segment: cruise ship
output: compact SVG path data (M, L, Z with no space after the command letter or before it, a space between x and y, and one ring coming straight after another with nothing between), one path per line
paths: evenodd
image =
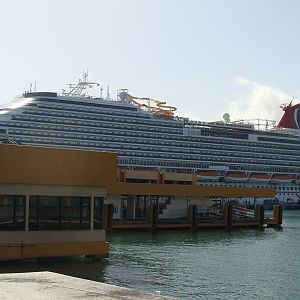
M241 186L274 187L277 191L276 200L280 202L297 202L300 198L300 140L299 136L300 116L300 105L289 104L282 107L284 111L283 117L277 125L269 121L263 129L250 122L231 122L228 114L224 114L224 120L213 122L202 122L176 116L176 108L158 100L133 96L126 89L118 90L117 99L102 96L96 97L88 96L85 92L87 88L101 86L97 83L88 81L87 74L76 84L69 84L70 90L61 93L29 91L0 108L0 138L3 143L11 143L49 147L73 148L118 153L118 170L134 170L196 174L197 185L226 186ZM244 203L251 200L243 198ZM183 180L181 184L189 184ZM264 199L256 199L263 203ZM139 181L135 178L132 182Z

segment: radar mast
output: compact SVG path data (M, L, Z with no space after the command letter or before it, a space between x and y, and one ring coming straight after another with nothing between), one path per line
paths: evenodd
M83 78L78 80L80 81L76 84L72 83L67 85L69 86L69 92L66 92L64 89L62 93L64 96L70 96L77 97L81 96L83 91L88 88L92 88L94 86L100 86L100 84L96 82L92 82L87 80L88 76L88 73L86 72L83 73Z

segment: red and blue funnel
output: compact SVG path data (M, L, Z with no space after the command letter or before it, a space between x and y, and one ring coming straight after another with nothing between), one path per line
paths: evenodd
M292 106L292 102L291 102L288 104L279 106L283 109L284 113L284 114L281 119L277 125L278 128L286 128L299 129L300 127L300 103Z

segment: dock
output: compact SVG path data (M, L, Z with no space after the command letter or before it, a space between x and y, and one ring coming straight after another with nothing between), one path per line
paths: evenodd
M108 230L144 230L183 229L189 229L194 231L198 230L213 229L253 228L258 228L271 227L280 228L282 225L282 207L279 205L274 205L272 216L267 218L265 216L265 212L264 205L258 204L252 209L247 208L246 205L240 205L226 204L222 206L209 208L204 210L195 205L190 205L188 208L185 216L180 218L165 219L159 218L159 205L152 205L148 207L144 218L134 219L127 218L115 220L113 218L113 204L109 204L104 206L104 227Z
M156 294L152 294L131 289L120 287L113 285L87 280L50 272L32 272L30 273L22 273L0 274L0 286L1 292L0 299L46 299L54 299L59 300L74 299L78 298L85 299L91 299L112 300L116 299L133 300L165 300L171 300L176 298L168 297Z

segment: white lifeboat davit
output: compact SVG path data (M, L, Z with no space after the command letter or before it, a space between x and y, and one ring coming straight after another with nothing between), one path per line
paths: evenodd
M251 173L251 175L249 177L249 182L254 183L260 182L263 183L269 183L271 179L271 175L270 175L266 173Z
M247 182L249 177L245 172L233 171L229 171L231 172L227 172L225 176L225 181L228 182Z
M290 175L273 175L271 179L271 183L284 184L290 183L292 180L292 176Z
M201 181L218 181L220 177L220 172L218 171L202 171L204 172L200 172L197 174L197 178Z

